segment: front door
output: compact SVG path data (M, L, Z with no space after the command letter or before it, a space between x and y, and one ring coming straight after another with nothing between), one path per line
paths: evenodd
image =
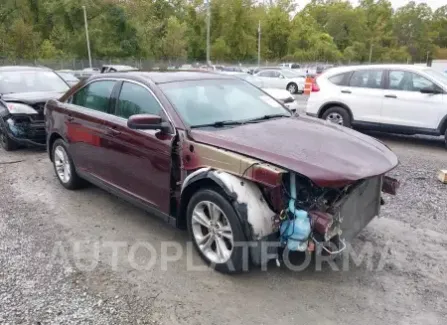
M414 72L398 70L390 70L388 77L389 82L388 89L385 90L383 108L382 112L383 118L383 123L387 124L412 127L428 129L436 129L445 113L444 94L429 94L420 92L422 88L434 89L438 86L426 78Z
M104 144L107 154L109 167L112 175L111 184L145 202L150 204L164 212L169 213L171 171L171 155L173 135L163 133L157 130L135 130L127 127L127 119L131 116L137 114L152 114L161 116L167 119L160 103L147 87L137 83L123 81L116 103L114 115L106 121L107 134Z

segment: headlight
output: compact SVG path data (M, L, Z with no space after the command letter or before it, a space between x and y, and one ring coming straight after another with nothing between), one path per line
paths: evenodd
M9 112L12 114L38 114L38 112L30 106L26 105L27 104L15 103L7 103L7 107Z

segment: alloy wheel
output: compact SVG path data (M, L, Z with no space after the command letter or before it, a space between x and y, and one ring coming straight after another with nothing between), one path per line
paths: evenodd
M56 170L57 175L61 182L65 184L69 182L71 179L71 166L66 150L61 146L59 145L55 148L54 153L54 162Z
M331 113L327 116L326 120L339 125L343 125L343 118L339 113L334 112L332 113Z
M292 85L289 85L288 90L291 94L295 94L297 91L296 86L294 84L290 84Z
M223 211L215 203L208 201L201 201L194 208L191 220L192 233L195 241L200 251L212 262L218 264L225 263L230 259L234 246L233 232L229 220Z

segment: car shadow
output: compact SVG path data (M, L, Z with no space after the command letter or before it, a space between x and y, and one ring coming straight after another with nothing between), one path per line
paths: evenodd
M395 142L395 143L421 146L439 148L445 149L445 145L444 138L440 136L413 135L403 135L399 134L385 133L373 131L369 131L365 132L362 132L381 141L388 142Z

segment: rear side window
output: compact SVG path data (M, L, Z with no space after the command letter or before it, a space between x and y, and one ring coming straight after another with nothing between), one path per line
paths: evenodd
M350 73L341 73L343 74L338 74L328 78L328 80L332 83L336 85L346 85L347 83L348 78Z
M118 105L118 109L116 115L127 119L131 116L137 114L148 114L159 115L162 109L160 105L154 96L145 88L139 85L127 82L124 82L119 96Z
M353 73L351 77L349 82L349 86L353 87L368 88L375 88L379 89L382 88L382 82L383 70L358 70Z
M103 112L109 112L109 107L110 97L116 81L97 81L90 84L81 89L75 94L73 96L72 102L73 104L89 108L95 110Z

